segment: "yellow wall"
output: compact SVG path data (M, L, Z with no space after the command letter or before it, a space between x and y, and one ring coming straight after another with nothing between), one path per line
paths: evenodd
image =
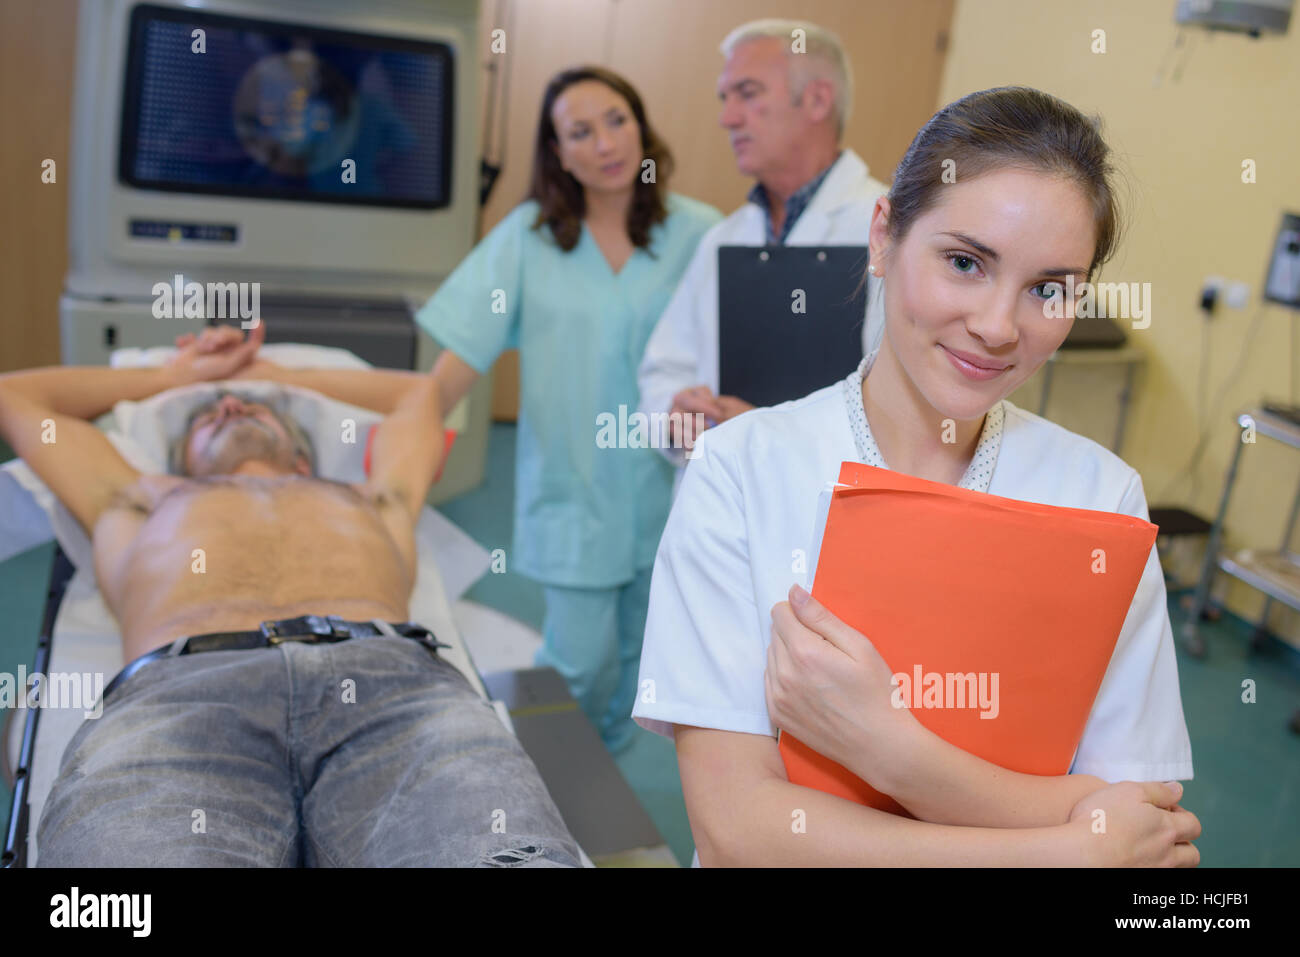
M1100 277L1101 281L1152 283L1151 327L1129 332L1131 342L1146 353L1121 455L1141 473L1150 503L1181 505L1212 519L1236 437L1232 417L1265 397L1300 403L1293 368L1300 339L1298 314L1262 299L1264 273L1283 211L1300 211L1300 12L1285 37L1256 39L1177 26L1173 21L1174 0L1050 0L958 0L939 105L973 91L1006 84L1030 85L1059 96L1087 113L1099 112L1123 174L1121 198L1127 197L1129 226L1122 248ZM1228 519L1229 547L1277 547L1300 474L1300 453L1263 438L1246 448ZM1057 372L1048 416L1109 445L1118 377L1074 376ZM1247 282L1252 294L1246 310L1218 309L1208 328L1209 382L1199 384L1203 323L1197 304L1202 282L1210 275ZM1205 387L1210 441L1195 477L1176 481L1198 439L1198 394ZM1253 619L1263 606L1259 594L1235 583L1227 595L1230 608ZM1275 607L1271 623L1293 641L1300 641L1300 615ZM1257 315L1260 326L1231 385L1225 385ZM1036 412L1032 383L1011 399ZM1242 183L1242 162L1256 160L1257 183ZM1105 30L1106 53L1093 53L1093 30ZM1221 402L1207 404L1225 388Z

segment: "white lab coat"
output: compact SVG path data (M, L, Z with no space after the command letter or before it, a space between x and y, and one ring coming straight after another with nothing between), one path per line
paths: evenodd
M838 477L841 462L859 459L840 382L797 401L740 415L703 434L687 467L656 556L633 718L644 728L671 737L673 723L775 737L763 690L773 605L785 599L792 582L810 588L809 572L796 572L796 550L803 550L808 568L814 565L819 494ZM1191 750L1182 707L1163 575L1153 546L1070 769L1110 781L1191 779ZM1059 506L1118 512L1149 520L1139 473L1098 444L1006 402L1004 429L988 492L994 495Z
M670 411L673 397L683 389L704 384L716 395L719 387L719 334L717 248L722 245L762 246L765 242L765 211L754 203L747 203L704 234L687 269L652 333L639 368L640 411L648 415ZM886 185L870 177L865 163L851 150L845 148L791 230L785 245L866 245L875 200L889 191ZM875 277L868 277L869 306L863 329L864 356L880 345L884 326L883 300ZM674 462L682 463L680 450L663 450Z

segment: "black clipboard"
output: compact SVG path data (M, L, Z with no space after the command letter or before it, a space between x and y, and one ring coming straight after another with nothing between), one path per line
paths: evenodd
M720 246L718 250L719 302L719 394L735 396L757 406L769 406L805 396L846 377L863 359L862 338L867 302L867 288L863 279L869 260L868 246L827 245L823 246Z

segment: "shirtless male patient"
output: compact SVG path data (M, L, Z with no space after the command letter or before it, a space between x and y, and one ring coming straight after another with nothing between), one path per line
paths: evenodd
M443 455L441 402L432 375L374 370L287 370L256 357L266 326L261 323L246 337L234 327L213 327L179 340L180 350L166 366L155 368L54 367L0 375L0 434L91 535L97 586L120 628L127 667L105 691L102 717L86 720L68 746L36 832L39 865L56 866L580 866L580 854L529 757L460 672L436 654L436 638L406 618L417 566L414 528ZM175 458L183 474L142 474L130 466L90 421L123 400L138 400L180 385L239 377L278 380L386 414L373 439L369 480L352 486L314 477L310 443L272 408L228 392L195 414Z

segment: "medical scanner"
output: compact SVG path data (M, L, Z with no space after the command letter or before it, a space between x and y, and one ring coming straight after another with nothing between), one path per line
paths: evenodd
M267 321L269 342L302 342L343 348L380 367L431 369L438 346L413 323L412 316L475 243L479 210L478 104L478 0L278 0L273 4L251 0L83 0L79 10L69 198L69 265L59 309L63 363L101 364L115 348L160 346L212 322ZM482 482L490 413L491 377L483 376L457 412L457 436L433 501L445 500Z

